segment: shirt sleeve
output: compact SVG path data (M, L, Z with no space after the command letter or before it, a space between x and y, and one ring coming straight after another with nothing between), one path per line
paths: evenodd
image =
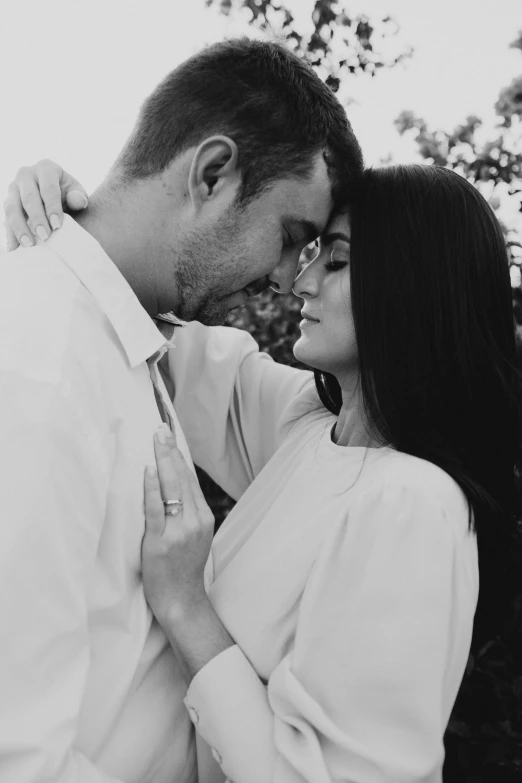
M335 779L355 783L423 783L439 781L444 754L443 736L468 658L478 591L476 547L473 535L464 531L466 520L459 526L434 499L398 485L365 492L351 509L347 520L335 525L317 559L303 596L293 647L272 673L266 689L247 659L236 645L215 658L194 677L185 700L197 729L214 750L226 776L236 783L329 783Z
M245 331L229 327L206 327L194 321L176 331L174 345L169 354L169 369L174 385L174 399L176 411L195 463L201 467L229 494L236 499L242 494L275 452L289 422L288 414L294 402L304 389L313 387L313 373L276 363L268 354L261 352L255 340ZM317 396L316 405L321 406Z
M63 394L54 386L5 371L0 374L0 463L2 471L0 486L0 695L0 779L20 783L40 783L45 780L63 783L117 783L74 748L77 724L90 662L86 583L96 555L105 512L107 477L110 473L100 433L84 409L80 417L74 406L74 388L69 384Z

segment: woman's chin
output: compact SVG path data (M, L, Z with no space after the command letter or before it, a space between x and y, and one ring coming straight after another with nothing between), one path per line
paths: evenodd
M320 358L317 356L317 352L310 350L310 346L307 344L307 340L301 336L294 345L293 350L294 357L300 362L308 365L311 367L317 367L316 360Z

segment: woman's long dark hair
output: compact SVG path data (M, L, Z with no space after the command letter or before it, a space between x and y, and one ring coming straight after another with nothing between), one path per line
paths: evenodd
M385 442L401 451L432 462L452 476L464 492L470 507L470 524L478 535L480 589L472 649L497 635L511 594L510 549L516 537L521 460L520 441L520 378L517 366L509 270L505 243L498 222L486 201L470 183L450 170L433 166L409 165L366 171L351 207L351 299L358 348L361 390L369 421ZM316 384L324 405L337 414L342 402L338 381L327 373L315 372Z

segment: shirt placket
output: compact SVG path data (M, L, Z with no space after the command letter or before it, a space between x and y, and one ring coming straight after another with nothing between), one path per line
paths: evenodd
M178 447L190 467L194 469L187 442L175 414L173 404L161 375L158 364L167 351L169 346L164 346L153 356L148 361L149 371L154 390L156 402L162 421L167 424L176 437Z
M158 364L159 360L163 357L167 349L164 347L152 357L148 361L149 371L154 391L156 402L162 421L167 424L172 431L175 432L175 423L173 417L166 400L167 394L164 383L159 372Z

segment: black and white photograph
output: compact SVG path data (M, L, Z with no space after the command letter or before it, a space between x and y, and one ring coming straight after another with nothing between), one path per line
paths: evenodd
M522 4L517 0L71 0L6 0L1 9L0 284L0 783L521 783L522 779Z

